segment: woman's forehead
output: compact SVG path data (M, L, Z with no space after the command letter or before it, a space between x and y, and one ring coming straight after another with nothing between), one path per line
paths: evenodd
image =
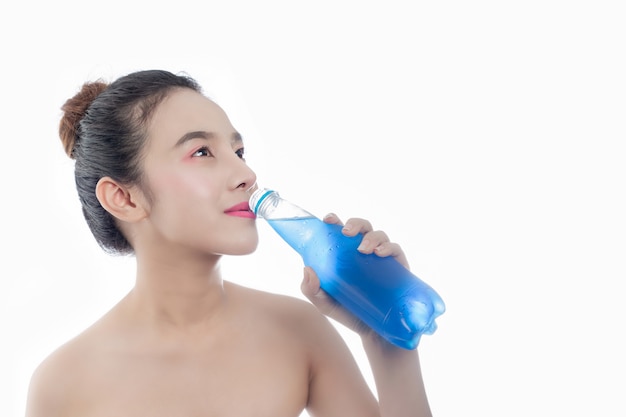
M226 117L224 111L214 102L202 94L192 90L184 88L172 90L167 96L159 105L156 110L153 120L157 123L162 120L169 121L172 119L193 120L197 118L213 120L222 117Z
M230 136L234 129L224 111L213 101L201 94L189 89L177 89L169 94L160 104L154 114L148 129L148 136L156 140L175 141L187 133L193 131L207 131Z

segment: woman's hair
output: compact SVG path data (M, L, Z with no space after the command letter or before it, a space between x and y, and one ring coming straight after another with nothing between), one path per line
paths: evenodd
M174 89L187 88L201 93L201 88L195 80L185 75L177 75L163 70L146 70L132 73L122 77L109 84L102 81L86 82L74 97L68 99L62 107L64 113L59 125L59 134L65 150L69 157L75 160L75 181L84 216L91 231L100 246L109 253L123 255L135 253L132 246L117 226L114 217L102 207L96 196L96 185L101 178L107 176L124 185L138 185L145 191L142 180L142 162L147 134L147 126L156 108Z

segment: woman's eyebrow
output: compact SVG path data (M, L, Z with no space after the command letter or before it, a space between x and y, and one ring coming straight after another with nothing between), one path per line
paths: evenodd
M193 131L185 134L180 138L178 140L174 146L175 148L180 146L190 140L195 139L203 139L208 140L213 139L217 136L214 132L200 131ZM231 144L238 144L243 143L243 138L239 132L234 132L231 136Z
M238 132L234 132L231 136L231 144L236 145L234 144L239 144L243 143L243 139L241 134Z
M215 134L213 132L201 131L193 131L185 134L180 138L178 140L174 146L175 148L180 146L190 140L198 138L208 140L214 138Z

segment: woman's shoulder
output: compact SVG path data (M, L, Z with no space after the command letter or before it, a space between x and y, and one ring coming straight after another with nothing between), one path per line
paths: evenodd
M329 332L334 330L328 318L322 314L319 310L308 301L294 296L275 293L243 286L229 282L225 283L227 290L235 294L240 311L249 316L256 321L267 323L297 334L316 334Z
M38 410L47 410L46 415L54 416L65 405L67 397L75 385L81 371L85 369L85 354L88 350L87 346L89 338L87 333L83 332L56 348L44 358L35 368L30 378L27 407L29 411L26 415L42 415Z
M97 346L98 333L96 329L96 322L54 349L39 364L35 370L34 375L41 378L49 377L55 379L62 379L76 372L68 373L68 369L76 370L80 369L81 362L85 360L88 353L92 350L93 346Z
M231 282L224 282L226 291L234 296L239 308L243 310L253 310L258 314L267 313L281 317L290 317L295 314L301 318L308 316L312 318L322 316L313 305L306 300L290 295L275 293L264 290L244 286Z

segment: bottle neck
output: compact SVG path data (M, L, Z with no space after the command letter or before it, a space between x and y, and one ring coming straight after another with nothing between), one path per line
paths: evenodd
M254 191L250 198L249 203L251 210L256 214L258 218L263 218L267 220L278 219L311 218L315 216L292 203L284 199L276 191L269 189L261 188Z
M255 190L251 196L249 202L250 208L257 216L262 217L259 213L259 209L267 198L274 194L278 194L273 190L264 188L260 188Z

